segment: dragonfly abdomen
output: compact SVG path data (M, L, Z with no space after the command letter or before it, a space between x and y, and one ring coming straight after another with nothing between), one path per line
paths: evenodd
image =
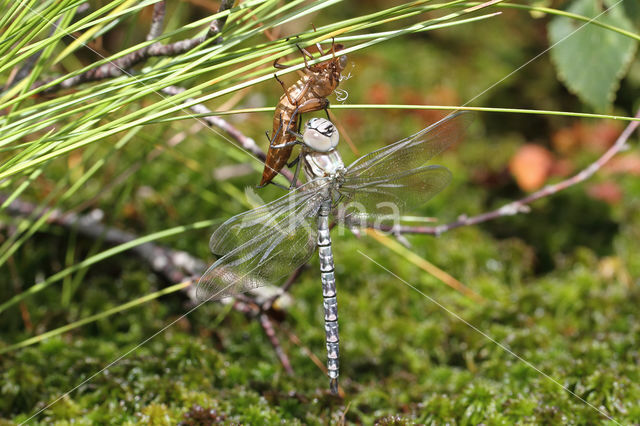
M331 199L327 199L320 207L318 217L318 245L323 293L323 299L326 338L327 356L327 367L330 380L330 386L332 393L337 394L339 370L339 343L338 320L337 299L334 270L334 264L331 244L329 224L328 216L331 209Z

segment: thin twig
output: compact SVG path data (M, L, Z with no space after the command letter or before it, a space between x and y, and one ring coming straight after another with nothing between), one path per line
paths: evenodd
M262 305L262 310L267 311L271 310L274 304L283 294L287 293L290 288L297 280L297 279L305 268L306 267L306 263L297 268L288 278L286 282L281 286L281 293L274 296Z
M265 153L256 143L252 138L246 136L236 128L225 120L218 116L212 114L212 110L201 104L196 104L189 107L191 111L201 116L201 119L211 126L218 128L224 131L230 136L244 149L260 160L265 161L266 157ZM186 89L176 86L169 86L162 89L162 92L172 96L184 92ZM293 172L283 169L278 172L291 183L293 180ZM188 98L184 102L190 102L194 99Z
M139 49L113 61L101 65L76 76L72 77L46 89L43 93L51 93L59 90L71 88L82 83L117 77L127 72L132 67L152 57L165 57L176 56L190 50L206 41L212 37L220 33L227 19L228 15L213 20L206 34L195 38L182 40L169 44L155 43ZM152 40L162 35L163 24L165 13L165 0L154 4L153 17L149 32L146 39ZM218 13L223 12L231 8L233 0L222 0ZM218 45L224 40L219 35L211 44ZM49 81L37 82L34 86L38 88Z
M257 319L270 342L279 360L286 372L290 375L294 374L289 358L283 349L277 336L270 317L265 311L261 309L259 305L249 298L244 295L237 295L233 304L233 308L237 311L241 312L253 319Z
M288 357L282 348L278 338L277 337L274 329L271 320L267 314L261 313L259 316L259 320L261 325L271 344L280 362L288 375L293 376L294 372Z
M24 217L33 215L38 210L36 219L50 213L46 222L70 229L75 228L79 234L92 239L101 239L111 245L117 245L127 243L136 239L137 235L104 225L100 221L104 214L100 211L95 209L92 213L84 215L47 208L40 210L40 206L16 198L4 209L9 215ZM171 249L163 246L151 243L145 243L132 248L131 251L146 261L155 272L170 282L181 282L198 275L207 267L205 262L185 252ZM6 200L7 196L0 194L0 203Z
M229 15L225 15L212 21L205 37L205 39L213 38L221 33L224 26ZM222 0L217 13L230 9L232 7L235 0ZM216 45L222 43L222 38L223 37L219 36L212 42Z
M450 223L437 226L403 226L379 225L368 223L367 227L398 234L416 234L439 235L450 230L464 226L469 226L496 219L505 216L510 216L522 213L528 213L530 209L529 204L540 199L557 193L563 190L586 180L599 170L614 156L624 148L627 141L640 124L638 121L631 121L626 127L611 147L599 158L577 174L556 184L549 185L521 199L506 204L495 210L471 217L464 215L460 216L457 220ZM640 118L640 111L639 109L634 118Z
M165 0L163 0L153 5L154 6L152 18L152 21L149 32L146 38L147 41L150 41L162 35L163 29L164 19L166 12Z
M93 239L102 239L106 244L115 245L127 243L136 240L138 236L100 223L103 214L97 210L87 215L81 215L70 212L64 212L58 209L41 209L38 205L17 199L9 204L4 211L13 216L25 217L36 214L37 218L49 213L47 223L70 229L75 229L79 235ZM154 272L169 282L182 282L190 280L195 283L206 267L206 262L187 253L149 242L133 247L131 251L149 264ZM282 348L267 311L261 308L257 301L263 296L239 295L233 305L234 309L258 320L287 374L293 375L293 370L288 357ZM193 284L184 288L184 290L193 303L197 303ZM0 204L7 200L7 195L0 194ZM29 324L29 317L23 312L25 324Z
M248 137L226 121L218 116L212 115L204 115L206 116L199 117L212 127L219 128L228 134L244 149L259 159L263 161L266 159L266 154L260 148L252 138ZM212 111L202 104L197 104L190 106L191 111L197 114L212 114ZM176 95L185 91L185 89L177 86L169 86L162 89L162 92L171 96ZM190 98L185 100L185 102L190 102L194 100Z

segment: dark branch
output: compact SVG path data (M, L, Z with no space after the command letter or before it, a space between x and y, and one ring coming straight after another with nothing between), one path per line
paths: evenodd
M266 160L266 155L256 143L253 139L246 136L241 132L225 120L215 115L206 115L199 117L212 127L218 128L224 131L236 141L243 149L262 161ZM202 104L197 104L190 107L190 110L199 115L208 114L212 114L212 111ZM177 86L169 86L162 89L163 92L172 96L184 92L185 89ZM284 169L279 172L290 182L293 180L293 174L288 170ZM190 102L190 98L185 101Z
M218 44L222 43L222 37L217 35L221 33L229 15L225 15L212 21L210 25L207 33L205 37L207 39L212 38L218 36L213 43L217 45ZM235 0L222 0L217 13L230 9L232 7Z
M176 56L190 50L203 43L210 38L220 33L229 15L213 20L206 34L192 39L187 39L168 44L155 43L139 49L113 61L101 65L76 76L72 77L46 89L43 93L51 93L56 91L73 87L86 82L118 77L129 72L132 67L152 57ZM165 0L154 4L153 17L147 38L148 42L158 37L162 34L165 11ZM233 4L232 0L222 0L218 13L228 10ZM223 43L222 37L218 37L211 42L216 45ZM42 81L35 84L35 88L44 85L48 81Z
M12 216L26 217L35 214L39 218L49 214L46 222L69 229L76 229L79 234L92 239L101 239L109 245L118 245L133 241L138 236L100 223L103 213L97 210L87 215L81 215L54 209L45 208L41 210L38 205L17 199L7 206L5 211ZM155 272L169 282L180 282L200 275L206 266L205 262L185 252L171 249L152 243L145 243L130 249L137 255L148 263ZM0 193L0 201L4 202L8 197Z
M625 146L627 141L640 124L638 121L631 121L612 146L599 158L577 174L556 184L548 185L524 198L506 204L495 210L471 217L464 215L460 216L457 220L447 224L436 226L378 226L371 224L367 224L368 227L396 234L421 234L438 235L456 228L464 226L469 226L496 219L505 216L510 216L522 213L528 213L530 209L529 204L540 199L556 193L586 180L599 170L614 156L620 152ZM634 118L640 118L640 111L639 109Z
M110 245L118 245L133 241L138 237L133 234L101 224L102 213L97 211L87 215L80 215L55 209L42 208L35 204L16 199L9 204L5 210L9 215L21 217L34 216L40 217L49 214L46 222L68 229L74 229L81 235L90 239L101 240ZM206 266L205 262L185 252L176 250L153 243L145 243L130 250L149 264L153 271L169 282L181 282L190 281L194 284ZM265 296L257 295L253 297L239 295L233 305L234 309L258 320L287 374L294 374L291 364L278 339L268 312L260 307L258 301ZM193 303L197 303L193 284L184 289ZM7 200L7 196L0 194L0 204Z
M282 285L281 289L281 293L274 296L262 305L262 311L268 311L272 309L275 302L280 298L282 294L285 294L296 281L306 266L306 264L303 264L296 269L288 278L286 282Z
M162 35L163 29L164 19L166 12L165 0L162 0L154 5L152 20L149 32L146 39L150 41Z
M259 316L259 320L261 325L273 348L280 362L287 373L292 376L294 373L287 355L282 348L276 334L272 324L271 320L267 314L261 313Z

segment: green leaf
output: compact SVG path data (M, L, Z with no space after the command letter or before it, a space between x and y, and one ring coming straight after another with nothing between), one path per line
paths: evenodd
M626 15L631 21L634 25L636 29L640 29L640 2L633 0L625 0L624 3Z
M549 23L549 38L552 46L551 55L560 80L583 101L597 110L607 109L613 101L621 79L625 74L634 56L637 42L629 38L597 26L575 21L568 18L557 16ZM590 17L598 16L597 21L632 31L633 26L625 14L625 10L619 2L604 0L605 7L613 7L607 12L600 15L604 10L596 0L574 0L568 9L569 12Z

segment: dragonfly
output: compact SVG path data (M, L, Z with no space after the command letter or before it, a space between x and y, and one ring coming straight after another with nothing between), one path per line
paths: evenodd
M274 201L232 217L212 233L209 249L220 258L208 268L197 285L196 294L201 301L216 300L236 295L277 281L308 261L317 248L319 256L323 301L327 356L327 368L331 393L337 394L339 371L339 343L337 297L329 217L332 213L336 222L351 228L366 226L376 220L383 222L389 220L388 203L393 203L397 214L416 209L444 189L450 181L452 173L444 166L427 164L431 159L462 138L465 130L472 118L472 113L457 112L406 138L360 157L346 168L336 148L339 140L338 130L330 121L323 118L313 118L307 122L302 134L293 133L297 143L301 144L301 159L307 182Z

